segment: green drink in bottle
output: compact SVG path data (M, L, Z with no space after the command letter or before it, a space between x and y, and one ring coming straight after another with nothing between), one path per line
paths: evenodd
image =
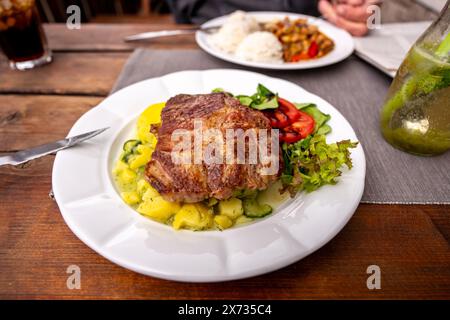
M432 24L413 46L399 69L389 90L381 114L381 128L384 138L395 147L408 152L420 155L437 155L450 149L450 22L449 0L446 5L437 21Z

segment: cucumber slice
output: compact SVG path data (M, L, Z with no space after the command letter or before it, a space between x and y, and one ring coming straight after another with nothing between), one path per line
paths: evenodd
M219 201L215 198L210 198L206 200L205 199L205 203L208 207L212 207L219 203Z
M248 198L254 198L258 195L258 191L257 190L247 189L241 189L239 190L235 190L233 193L233 197L241 199Z
M126 141L123 146L123 150L126 152L133 152L136 147L140 144L141 144L141 142L140 140L132 139L127 141Z
M243 203L244 213L247 217L256 218L261 218L268 215L273 212L272 211L272 207L270 205L266 204L260 204L257 200L253 198L254 199L242 199Z
M140 140L132 139L127 141L126 141L123 146L122 161L128 163L128 161L132 155L136 153L136 150L137 146L141 144L141 142Z

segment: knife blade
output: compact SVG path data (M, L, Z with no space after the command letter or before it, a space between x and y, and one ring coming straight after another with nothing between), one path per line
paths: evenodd
M9 164L10 165L17 165L22 164L31 160L45 156L73 146L79 143L92 138L100 134L109 128L108 127L64 139L28 149L5 155L0 157L0 166Z
M166 30L146 32L128 36L123 39L127 42L141 40L152 39L161 37L165 37L179 35L189 34L194 33L197 31L202 31L207 33L212 32L218 30L221 26L214 26L210 27L195 27L183 29L175 30Z

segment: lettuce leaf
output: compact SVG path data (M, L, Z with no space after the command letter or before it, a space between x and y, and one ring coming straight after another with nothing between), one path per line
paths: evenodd
M322 134L327 134L331 131L331 127L326 124L331 118L331 116L320 111L316 104L312 103L294 103L294 104L297 108L298 109L308 114L314 118L315 122L315 127L313 133Z
M276 109L278 106L278 96L267 88L261 84L258 84L257 88L256 93L250 96L244 95L238 95L234 97L239 100L241 104L252 108L258 110Z
M314 191L326 184L336 184L338 178L342 173L341 169L344 165L351 170L352 164L350 156L350 148L355 148L358 142L352 142L349 140L345 140L335 143L327 144L325 135L320 134L316 134L292 144L283 144L283 154L285 162L284 169L281 179L285 189L293 195L299 191L304 190L308 192Z

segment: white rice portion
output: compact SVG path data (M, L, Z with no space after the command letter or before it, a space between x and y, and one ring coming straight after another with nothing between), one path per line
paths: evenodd
M245 37L238 47L236 51L236 57L249 61L260 62L264 62L279 63L283 62L283 53L281 44L274 34L270 32L261 31L252 33Z
M246 14L242 11L236 11L231 14L216 34L209 36L209 43L222 51L229 53L234 53L236 49L240 43L245 37L251 33L260 30L259 25L257 21L252 17Z

